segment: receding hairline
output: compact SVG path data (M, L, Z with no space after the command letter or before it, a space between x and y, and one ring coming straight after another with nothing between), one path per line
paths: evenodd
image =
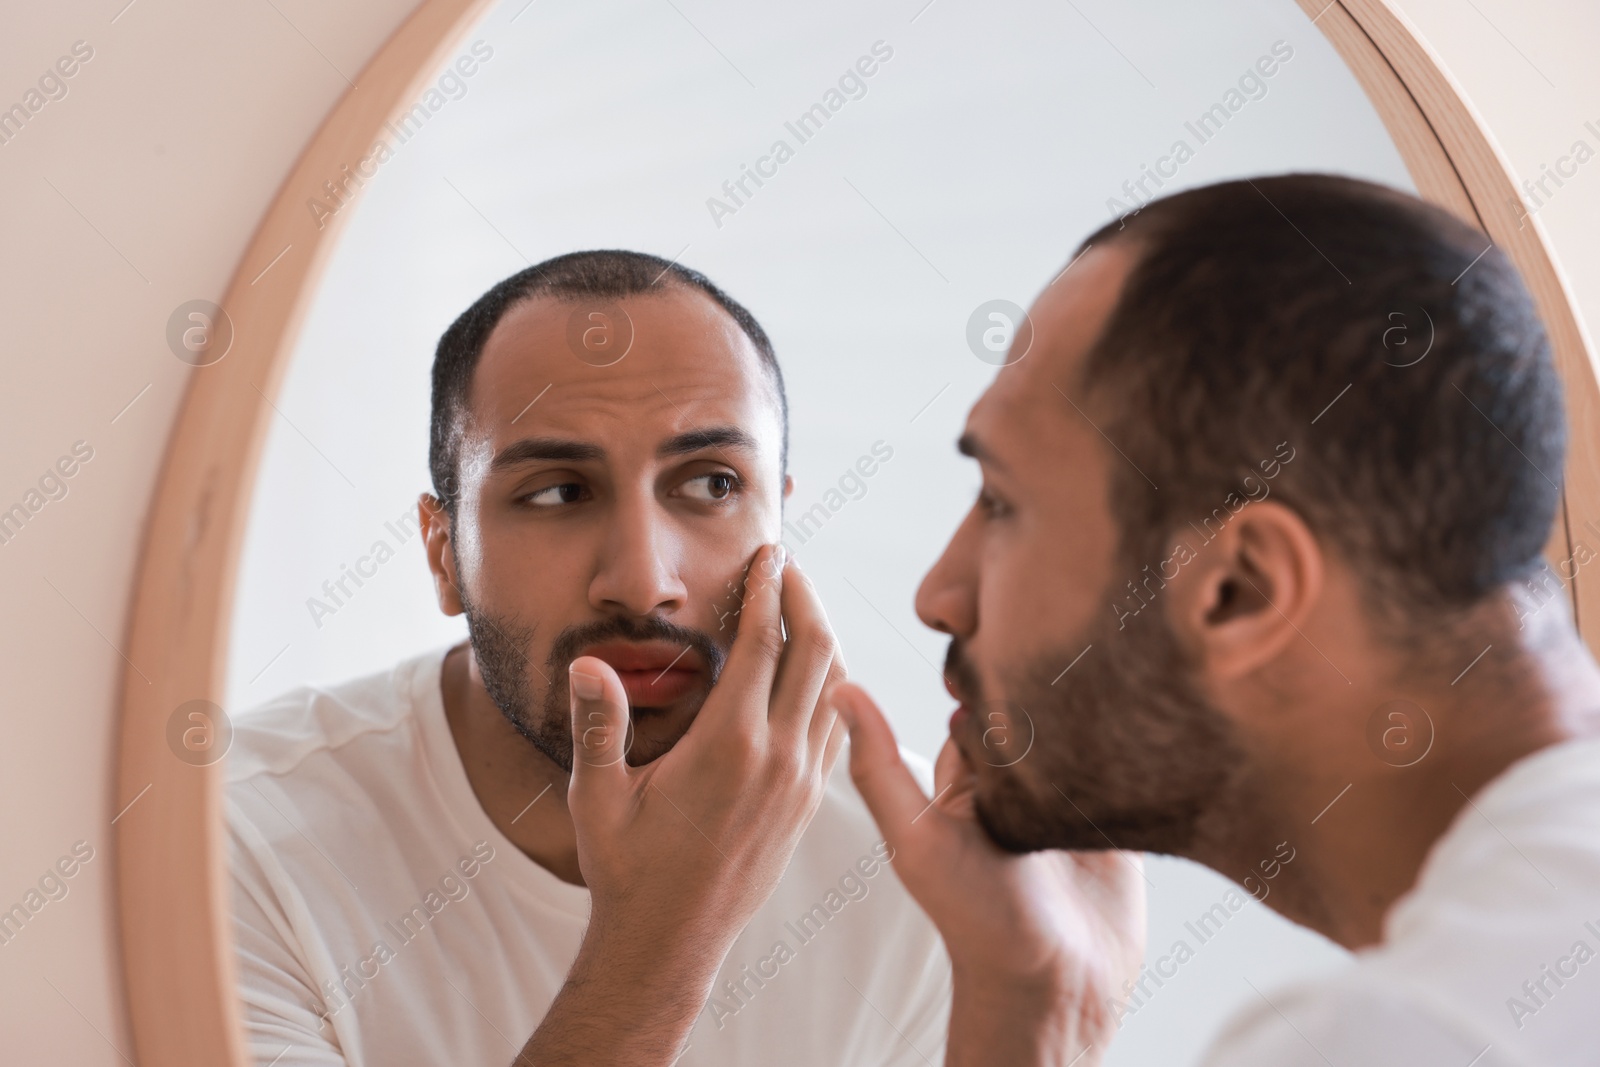
M600 296L580 291L564 289L538 289L518 295L502 308L479 351L480 358L508 318L518 312L543 302L566 307L593 305L597 308L639 301L662 301L684 296L699 300L733 326L735 332L761 362L766 363L759 346L733 314L714 297L698 286L668 273L647 289L618 296Z
M589 304L618 305L637 300L663 301L682 295L700 302L732 328L730 333L762 370L764 379L772 393L772 400L779 405L781 422L782 405L779 393L780 372L775 361L764 355L759 345L732 313L710 294L690 282L668 275L652 284L651 289L614 297L597 297L587 293L564 290L542 290L524 294L505 304L481 345L460 400L463 409L459 414L470 414L478 374L483 364L484 357L510 317L541 302L567 307Z
M698 289L731 317L767 367L781 426L779 470L786 473L789 442L789 413L783 373L770 337L751 311L701 273L674 260L622 249L600 249L558 255L499 281L459 314L438 339L431 374L431 404L428 464L433 487L447 508L454 508L457 467L466 424L475 416L472 392L483 350L508 311L541 295L569 305L588 299L603 305L635 296L671 296L674 288Z
M1067 263L1035 296L1030 307L1029 316L1037 321L1040 307L1062 302L1062 287L1072 285L1081 260L1091 251L1105 251L1117 254L1123 260L1107 268L1117 271L1115 277L1102 283L1115 286L1093 310L1099 317L1097 328L1077 352L1068 377L1051 376L1049 381L1062 396L1053 397L1060 403L1084 404L1084 374L1090 363L1110 337L1130 287L1140 267L1153 246L1150 236L1118 231L1112 238L1098 241L1088 237L1076 248ZM1027 358L1037 360L1063 357L1056 350L1065 344L1065 338L1057 336L1042 344L1038 322L1035 320L1032 347ZM1071 299L1082 302L1084 295L1076 294Z
M542 290L523 294L505 305L481 345L465 388L459 396L452 417L451 433L458 444L467 436L470 427L481 424L474 406L477 377L483 365L485 356L506 323L514 314L540 302L548 302L558 306L580 306L586 304L621 304L637 299L658 301L684 295L698 299L729 325L736 344L758 367L781 430L784 419L784 404L780 383L780 372L775 361L764 356L760 347L729 310L709 293L686 280L667 274L648 290L612 297L597 297L591 294L563 289Z

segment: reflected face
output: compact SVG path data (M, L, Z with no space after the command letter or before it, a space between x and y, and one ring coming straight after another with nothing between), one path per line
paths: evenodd
M725 311L697 290L665 286L660 293L614 301L632 323L632 343L618 362L580 358L569 341L579 303L540 296L509 309L489 337L475 372L461 451L459 501L450 545L478 666L491 697L517 729L561 767L571 770L572 751L566 669L577 655L596 655L617 670L629 697L634 728L627 762L645 764L669 750L688 728L715 681L735 629L744 569L759 546L776 539L785 484L779 469L782 430L775 386L750 340Z
M961 705L951 719L951 737L975 772L977 814L997 844L1017 852L1045 848L1100 849L1115 847L1184 854L1209 803L1240 760L1227 719L1206 701L1162 612L1142 611L1123 625L1111 605L1165 558L1139 559L1134 540L1125 542L1109 503L1115 464L1128 463L1099 432L1107 418L1081 392L1080 367L1108 318L1133 259L1130 250L1112 244L1090 250L1040 297L1031 312L1036 338L1026 358L1004 369L970 413L961 448L979 461L984 481L980 496L919 590L916 608L925 623L951 635L946 682Z

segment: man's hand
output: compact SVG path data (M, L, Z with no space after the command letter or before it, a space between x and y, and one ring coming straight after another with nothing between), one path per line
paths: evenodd
M689 729L668 753L644 767L626 764L630 717L623 686L609 664L584 656L572 662L573 769L567 796L576 831L580 870L591 893L591 919L577 960L551 1010L518 1059L519 1064L647 1067L675 1063L731 944L775 888L822 797L846 733L833 708L833 691L844 679L843 661L810 581L773 545L758 552L747 573L739 628L720 677Z
M892 851L895 871L941 932L953 965L954 997L946 1064L950 1067L1097 1064L1117 1026L1106 1004L1138 970L1143 956L1145 925L1144 881L1139 857L1125 852L1012 854L997 848L975 817L973 770L962 752L948 739L935 766L935 799L929 800L900 758L891 728L869 696L857 686L845 684L838 691L839 711L851 729L850 771Z

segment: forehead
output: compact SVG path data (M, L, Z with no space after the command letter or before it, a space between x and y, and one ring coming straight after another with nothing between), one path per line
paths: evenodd
M590 441L647 437L652 441L712 422L743 428L776 455L781 434L774 383L751 339L723 308L700 291L672 285L655 293L612 299L575 299L539 296L508 308L485 343L469 389L467 438L495 445L526 436L555 434ZM590 335L610 345L627 347L620 358L585 348L584 332L607 331Z
M1109 318L1135 257L1131 248L1122 243L1091 247L1041 293L1029 311L1034 330L1032 346L1022 360L1003 368L969 415L967 430L983 449L997 458L1014 457L1021 450L1058 455L1064 450L1080 447L1094 432L1079 384L1081 367Z

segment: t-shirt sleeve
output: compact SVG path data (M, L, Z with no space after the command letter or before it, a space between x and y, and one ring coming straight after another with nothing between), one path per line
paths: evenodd
M268 848L238 806L230 805L229 826L233 924L238 988L244 1019L245 1037L253 1063L260 1067L359 1067L358 1062L346 1058L289 917L287 909L268 872L274 865Z
M1429 1004L1407 987L1368 978L1361 986L1335 981L1303 984L1290 990L1257 991L1254 1004L1237 1013L1203 1059L1203 1067L1322 1067L1360 1064L1364 1067L1415 1067L1419 1064L1452 1064L1476 1067L1528 1067L1499 1049L1468 1020L1458 1019L1441 1006Z

